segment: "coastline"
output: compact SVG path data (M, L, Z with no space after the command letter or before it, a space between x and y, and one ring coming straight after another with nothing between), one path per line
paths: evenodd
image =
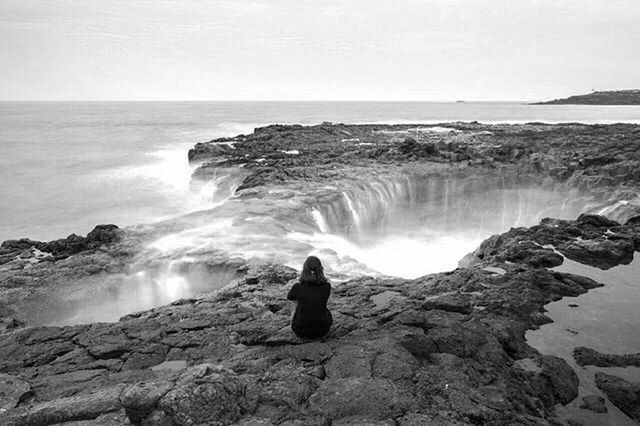
M202 163L193 176L207 178L220 169L241 167L247 173L235 191L243 205L264 215L291 217L276 204L283 200L298 200L306 208L313 199L331 196L317 191L330 182L405 172L427 176L456 175L479 178L512 173L519 179L571 187L588 193L616 222L590 214L571 221L543 220L540 225L514 229L484 241L465 268L415 279L355 277L337 286L331 301L336 327L322 342L299 341L287 330L291 307L281 296L297 273L289 267L240 259L207 249L190 253L197 261L230 268L241 274L226 289L127 316L116 323L54 327L22 328L19 320L5 320L0 372L14 376L26 389L0 419L9 425L37 421L45 424L112 416L113 421L197 422L215 415L223 425L238 422L352 422L393 420L399 424L499 422L552 424L555 404L565 404L577 397L577 376L563 359L540 354L525 342L525 332L547 322L543 305L559 298L578 295L601 285L589 279L547 270L563 261L554 249L571 259L607 267L628 263L640 246L640 208L630 196L640 189L636 144L640 125L485 125L470 123L442 123L437 126L409 125L371 125L267 126L252 133L195 145L188 158ZM168 230L185 225L180 220L127 229L116 239L106 239L51 262L42 262L33 251L3 264L0 279L4 294L34 291L40 278L52 283L145 268L164 261L143 256L145 244ZM186 361L181 371L148 369L168 361Z

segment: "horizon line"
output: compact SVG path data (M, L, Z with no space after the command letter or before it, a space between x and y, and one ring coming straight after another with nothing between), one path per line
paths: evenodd
M251 99L0 99L0 102L12 103L25 102L90 102L231 102L292 102L319 102L338 102L369 103L523 103L546 102L537 100L511 100L507 99L503 100L469 100L465 99L447 100L371 100L361 99L347 100L343 99L333 100L326 100L322 99L318 100L290 99L263 99L259 100Z

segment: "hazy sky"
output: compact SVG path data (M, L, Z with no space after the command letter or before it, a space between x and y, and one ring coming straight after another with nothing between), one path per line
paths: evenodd
M0 0L0 99L11 100L341 100L536 100L587 92L593 89L640 88L640 0L460 0L315 0L123 1L115 0Z

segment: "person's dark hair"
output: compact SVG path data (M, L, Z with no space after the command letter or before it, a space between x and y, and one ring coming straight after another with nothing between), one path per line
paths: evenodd
M328 282L324 274L324 270L321 261L317 257L313 256L309 256L304 263L302 271L300 278L300 283L323 284Z

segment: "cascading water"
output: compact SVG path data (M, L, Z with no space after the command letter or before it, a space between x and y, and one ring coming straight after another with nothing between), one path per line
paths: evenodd
M385 179L372 179L365 181L343 182L340 191L322 200L310 211L318 230L310 235L297 234L296 238L307 242L320 252L330 250L358 261L383 274L413 278L429 273L455 269L460 258L477 247L487 236L505 231L512 227L533 225L545 217L574 218L588 207L588 199L575 192L547 189L504 177L476 179L432 177L416 175L400 175Z
M202 209L209 209L214 208L222 204L232 197L237 189L248 174L241 169L214 169L212 173L202 178L192 180L190 186L190 190L197 200L197 205Z
M192 182L192 191L202 194L203 208L192 213L145 227L145 231L156 236L139 255L132 274L114 276L88 287L94 290L89 295L77 290L68 295L61 293L51 310L53 317L41 318L34 322L61 324L115 320L120 315L170 302L181 297L188 297L224 286L235 277L237 266L221 272L215 269L216 265L237 265L245 261L275 262L299 269L306 257L313 254L321 258L331 278L336 280L368 275L386 275L413 278L429 273L453 270L462 256L475 249L485 238L514 226L536 225L543 217L574 218L580 213L597 211L603 206L591 203L591 198L566 189L540 186L511 177L447 177L398 172L389 176L345 178L328 187L318 183L297 182L236 192L248 173L243 168L211 169ZM108 305L109 309L96 308L95 300L103 307Z
M429 176L412 173L397 173L386 177L364 178L344 178L330 186L301 182L263 187L235 193L247 172L243 169L209 170L203 191L213 191L213 208L198 211L163 224L155 240L150 242L141 257L164 262L188 258L194 263L239 258L246 260L275 262L299 269L307 255L315 254L320 257L332 279L345 279L365 275L388 275L412 278L429 273L455 269L459 259L474 249L486 238L514 226L536 225L543 217L574 218L580 213L592 211L591 198L562 188L546 188L511 177L487 177L477 178Z

